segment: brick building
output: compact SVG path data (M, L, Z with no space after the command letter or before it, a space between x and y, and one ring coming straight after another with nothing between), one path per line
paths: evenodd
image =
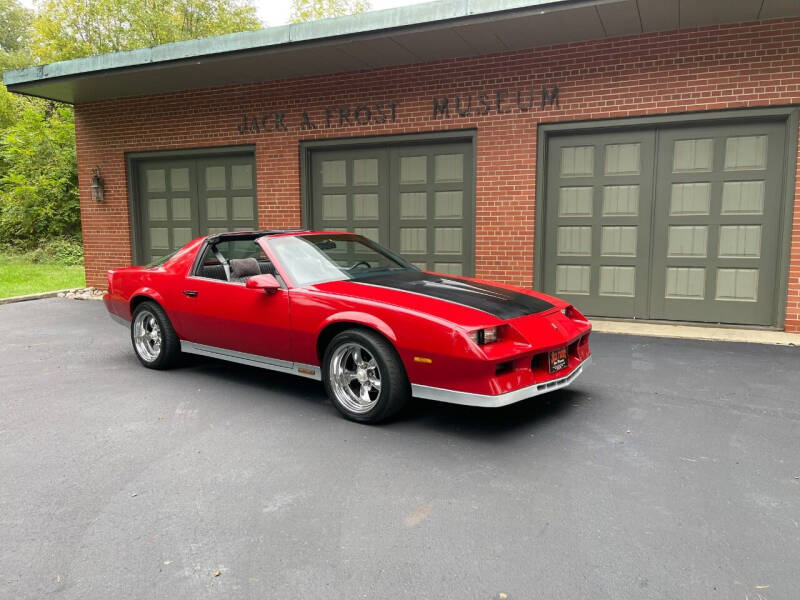
M518 284L558 294L593 316L750 325L800 331L800 217L796 107L800 100L800 4L791 0L613 0L609 1L453 0L76 60L5 73L4 80L11 91L74 103L87 283L103 287L107 268L149 262L199 235L222 230L299 227L355 230L390 246L424 268ZM91 186L95 169L104 180L103 202L94 201Z

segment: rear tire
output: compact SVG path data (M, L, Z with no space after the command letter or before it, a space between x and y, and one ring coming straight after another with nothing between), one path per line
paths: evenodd
M165 312L159 305L151 301L144 301L135 308L131 325L131 339L134 351L141 364L148 368L161 370L170 368L176 364L180 355L180 341Z
M322 375L326 393L340 413L347 419L362 423L375 423L389 419L403 408L410 397L410 387L406 373L398 355L392 345L379 335L368 330L350 329L335 336L328 345L324 353Z

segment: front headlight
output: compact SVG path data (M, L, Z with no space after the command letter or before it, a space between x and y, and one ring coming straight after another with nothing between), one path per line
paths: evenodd
M487 328L475 330L468 333L469 337L478 345L482 345L495 342L498 340L498 327L490 327Z

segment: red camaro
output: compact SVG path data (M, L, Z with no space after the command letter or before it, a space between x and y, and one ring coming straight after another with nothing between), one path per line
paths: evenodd
M153 265L110 270L105 303L112 317L130 327L134 352L145 367L161 369L174 365L181 352L208 356L321 380L332 402L345 417L359 422L376 422L395 414L411 396L473 406L499 407L569 385L579 376L590 357L588 320L567 302L535 292L473 279L421 271L396 254L363 237L349 233L264 231L212 235L197 239Z

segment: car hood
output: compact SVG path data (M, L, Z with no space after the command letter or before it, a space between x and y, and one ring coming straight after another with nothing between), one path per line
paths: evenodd
M546 312L556 307L557 300L544 295L472 279L454 277L419 271L399 272L364 277L360 279L330 282L313 286L320 291L387 303L431 314L456 323L472 324L481 321L489 325L495 323Z

